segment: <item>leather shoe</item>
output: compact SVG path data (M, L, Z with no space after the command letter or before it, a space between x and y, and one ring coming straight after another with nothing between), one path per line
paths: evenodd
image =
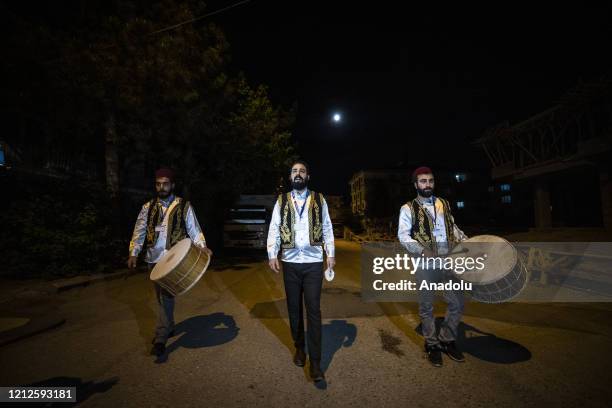
M303 349L297 348L294 356L293 361L296 366L302 367L305 365L306 359L306 355Z
M158 357L162 356L165 352L165 350L166 348L164 343L155 343L152 348L150 354Z
M168 338L174 337L175 334L173 329L168 335ZM156 337L154 337L151 342L151 344L155 344Z
M325 378L323 373L320 367L320 363L317 361L312 361L311 359L310 366L310 376L314 382L318 382L324 380Z

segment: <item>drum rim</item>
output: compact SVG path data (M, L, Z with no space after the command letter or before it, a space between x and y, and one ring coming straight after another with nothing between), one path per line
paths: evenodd
M488 234L484 234L480 235L476 235L466 240L460 242L460 243L465 243L471 239L478 237L491 236L501 240L507 244L514 249L514 266L505 272L503 276L499 278L485 281L477 282L470 281L461 277L463 276L458 276L456 277L466 282L472 283L474 285L486 285L494 283L502 279L510 273L516 268L517 268L520 261L518 251L509 241L502 237L496 235ZM485 241L473 241L476 242L487 242Z

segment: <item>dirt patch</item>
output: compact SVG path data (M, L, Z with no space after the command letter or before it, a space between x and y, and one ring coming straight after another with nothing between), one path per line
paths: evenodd
M402 343L401 339L392 335L383 329L378 329L381 341L382 349L387 352L391 353L399 357L403 356L404 352L397 347Z

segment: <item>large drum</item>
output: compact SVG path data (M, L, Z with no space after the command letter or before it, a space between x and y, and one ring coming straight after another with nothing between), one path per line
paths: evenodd
M506 240L500 237L492 235L479 235L465 240L460 244L464 252L453 256L485 257L483 270L479 270L475 268L455 276L472 284L472 289L469 293L474 300L486 303L500 303L510 300L518 295L527 284L527 271L514 246Z
M162 287L175 296L181 295L193 287L200 279L204 274L210 262L210 256L205 252L196 247L189 238L185 238L172 247L155 266L150 274L150 279Z

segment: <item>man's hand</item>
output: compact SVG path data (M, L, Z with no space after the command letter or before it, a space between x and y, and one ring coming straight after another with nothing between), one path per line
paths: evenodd
M333 269L336 263L335 261L335 257L327 257L327 269Z
M127 263L128 268L131 269L135 269L137 265L137 256L129 256Z
M269 266L276 274L280 273L280 266L277 258L274 258L269 260Z

